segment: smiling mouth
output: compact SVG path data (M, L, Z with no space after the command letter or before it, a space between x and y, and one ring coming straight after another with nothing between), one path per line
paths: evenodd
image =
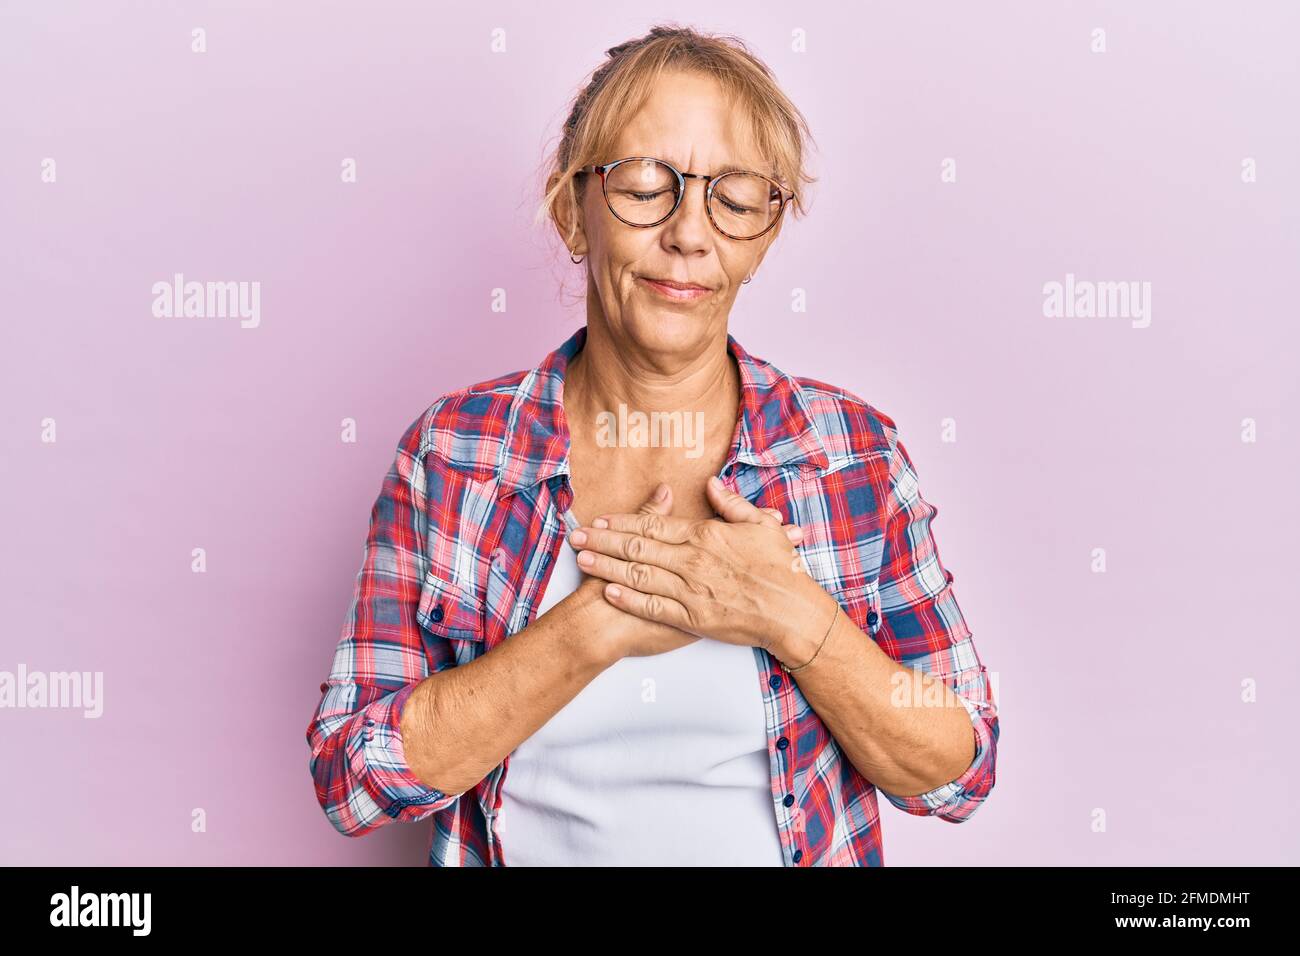
M645 276L638 276L638 280L652 291L665 298L676 301L692 301L708 295L712 290L705 287L689 283L682 283L664 279L655 279Z

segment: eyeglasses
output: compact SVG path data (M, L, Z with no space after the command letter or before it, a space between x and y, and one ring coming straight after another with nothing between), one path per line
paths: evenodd
M677 211L684 195L687 178L704 180L705 185L705 207L710 222L723 236L738 240L757 239L772 229L795 194L768 177L752 171L734 170L711 176L697 173L684 173L665 161L647 157L631 157L606 164L582 166L575 174L594 173L600 175L603 195L612 214L621 221L634 227L653 227L665 222Z

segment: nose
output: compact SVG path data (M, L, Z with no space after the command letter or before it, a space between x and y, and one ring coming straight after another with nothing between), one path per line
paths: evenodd
M712 227L708 220L706 205L706 184L703 180L687 178L684 193L677 209L663 226L662 240L666 248L687 255L707 250L711 238L710 234Z

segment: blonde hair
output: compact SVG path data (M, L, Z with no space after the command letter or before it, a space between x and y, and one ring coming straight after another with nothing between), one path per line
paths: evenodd
M607 58L574 100L559 142L546 164L549 170L544 197L536 215L536 223L549 217L559 226L556 210L560 203L578 204L575 171L585 164L619 158L606 156L625 125L650 95L658 77L667 69L678 69L715 78L736 106L750 118L753 148L771 164L762 171L796 193L789 210L800 217L807 213L804 185L817 181L805 169L805 152L813 137L804 116L780 88L770 69L755 56L737 36L707 35L687 27L659 24L642 37L621 43L606 51Z

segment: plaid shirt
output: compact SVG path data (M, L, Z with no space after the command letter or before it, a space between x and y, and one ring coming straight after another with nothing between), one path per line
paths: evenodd
M441 396L405 431L374 507L353 596L316 713L306 729L317 801L337 831L357 837L391 822L433 819L429 866L505 866L510 855L494 828L509 756L470 791L449 795L414 777L404 757L399 720L406 699L425 676L472 661L528 625L570 527L569 435L561 401L566 364L585 342L585 326L534 367ZM896 661L939 677L959 696L971 719L975 750L971 766L953 781L917 796L883 796L908 813L961 823L975 812L994 786L998 719L991 688L929 527L938 509L920 497L916 472L890 418L849 392L804 378L794 379L727 338L742 381L741 410L722 481L760 507L775 508L806 532L800 549L809 571L866 634ZM766 713L773 816L788 866L878 866L884 863L876 787L858 772L780 662L756 647L755 687Z

